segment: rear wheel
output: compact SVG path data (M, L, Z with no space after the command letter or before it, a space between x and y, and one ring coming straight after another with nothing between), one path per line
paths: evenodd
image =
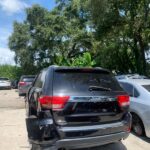
M42 150L40 146L35 144L32 144L31 146L31 150Z
M132 129L135 134L139 136L143 136L144 134L144 126L141 120L137 115L133 114L132 117L133 121L132 122Z
M39 145L35 144L32 144L31 149L32 150L47 150L45 149L52 150L56 150L56 148L52 147L44 148ZM68 150L63 148L61 149L57 149L60 150Z

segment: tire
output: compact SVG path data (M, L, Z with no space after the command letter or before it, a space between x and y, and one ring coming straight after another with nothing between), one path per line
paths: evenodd
M31 144L31 150L45 150L45 148L41 147L40 145L37 145L37 144ZM48 148L49 150L57 150L54 148L52 146L51 148ZM60 150L64 150L64 149L60 149ZM47 148L46 148L47 149Z
M132 131L138 136L143 136L145 133L144 126L142 121L137 115L133 114L132 115L132 120L133 118L132 123Z
M43 150L39 145L35 144L31 144L31 150Z

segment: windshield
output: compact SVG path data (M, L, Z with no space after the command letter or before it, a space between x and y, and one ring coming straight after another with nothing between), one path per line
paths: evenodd
M31 78L24 78L23 81L26 82L33 82L35 78L31 77L33 78L29 77Z
M0 78L0 81L8 81L10 79L6 78Z
M106 89L111 89L111 91L117 91L122 91L122 89L114 77L107 73L103 73L97 72L99 73L94 73L74 72L56 72L54 78L54 87L55 93L57 90L57 92L61 91L65 92L72 90L70 91L82 92L80 91L85 91L85 92L89 91L89 87L90 88L94 90L98 89L98 91L110 91Z

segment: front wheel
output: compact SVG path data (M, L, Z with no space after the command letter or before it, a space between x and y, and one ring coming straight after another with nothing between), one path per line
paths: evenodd
M133 132L137 135L139 136L143 136L144 134L144 126L141 120L138 116L134 115L133 114L132 128Z

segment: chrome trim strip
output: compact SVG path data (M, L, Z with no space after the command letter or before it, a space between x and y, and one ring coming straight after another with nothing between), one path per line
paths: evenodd
M71 96L69 100L69 102L107 102L116 101L117 100L116 97L101 96Z
M111 128L120 127L124 125L124 123L122 122L118 122L116 123L107 124L99 125L91 125L87 126L73 127L60 127L59 130L65 132L80 131L91 130L104 129Z

